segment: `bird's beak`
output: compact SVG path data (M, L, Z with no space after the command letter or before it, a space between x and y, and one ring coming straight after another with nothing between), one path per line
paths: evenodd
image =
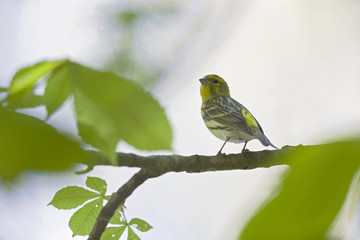
M206 85L207 81L205 78L202 78L198 80L200 81L202 85Z

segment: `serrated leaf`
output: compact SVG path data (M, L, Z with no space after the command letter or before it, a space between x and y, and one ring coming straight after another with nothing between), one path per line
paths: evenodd
M114 214L109 221L109 223L113 224L117 224L122 225L126 224L126 222L124 218L122 216L121 212L117 211L116 210Z
M87 177L86 184L88 187L97 191L103 195L105 195L107 187L107 186L106 182L102 179L95 177Z
M138 238L138 236L129 225L128 227L128 238L126 239L131 240L141 240L139 236Z
M100 198L88 203L74 213L71 218L69 224L70 227L73 232L73 237L77 235L83 236L88 235L89 235L97 217L99 214L103 206L103 200Z
M46 107L47 111L47 118L48 118L69 98L72 93L70 82L69 73L69 69L66 64L63 64L58 70L53 72L52 76L47 80L47 84L44 95L44 103Z
M119 240L126 228L126 226L121 226L119 227L107 227L101 237L101 240Z
M85 160L87 156L85 151L81 149L79 144L64 136L57 132L53 127L34 117L19 113L10 111L0 108L0 176L5 180L10 180L18 174L26 170L62 170L70 168L74 162L81 162Z
M273 200L266 205L261 207L261 211L249 222L239 239L245 240L266 239L290 239L294 240L311 239L326 239L329 229L342 206L353 177L360 165L360 141L355 141L304 147L297 147L297 149L283 156L281 161L290 163L291 168L281 187L275 190L277 197L272 196ZM268 224L271 222L276 224Z
M130 225L136 228L140 231L145 232L149 231L152 227L153 226L149 225L146 221L136 218L134 218L129 222L129 226Z
M52 200L48 205L52 205L57 208L60 209L70 209L75 208L81 205L87 201L88 200L101 196L100 194L90 191L80 187L74 186L68 186L56 192L55 196Z
M75 110L77 110L77 123L79 134L85 142L97 148L103 152L112 162L114 165L116 162L116 147L120 139L117 135L114 130L116 127L109 121L103 120L107 117L102 115L100 109L94 109L96 105L91 103L91 100L87 100L80 92L78 93L75 92L75 98L78 100L75 100ZM102 126L94 127L92 124L96 122L103 122ZM89 120L91 117L92 114L92 120ZM88 121L92 121L89 124Z
M100 150L115 164L116 160L115 148L120 140L124 140L135 147L144 150L171 149L172 132L164 111L156 100L134 83L113 74L99 72L66 60L50 62L43 62L31 67L20 70L13 78L5 104L10 108L32 107L41 104L45 104L48 112L48 117L61 106L68 97L73 95L74 99L76 117L79 134L85 142ZM47 85L44 96L38 96L34 95L35 82L43 76L47 76Z
M80 134L88 143L100 149L115 162L115 148L119 140L122 139L139 149L149 150L166 149L170 149L172 135L170 126L163 110L155 99L146 93L139 87L133 83L125 80L113 74L103 73L95 71L77 64L72 64L72 75L74 91L75 108Z

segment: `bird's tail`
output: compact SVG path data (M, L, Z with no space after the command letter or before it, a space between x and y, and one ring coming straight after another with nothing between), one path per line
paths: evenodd
M277 147L273 145L270 141L264 134L260 133L258 137L258 138L263 145L266 146L271 146L276 149L278 149Z

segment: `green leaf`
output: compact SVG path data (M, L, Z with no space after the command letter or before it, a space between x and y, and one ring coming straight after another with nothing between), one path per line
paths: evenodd
M273 194L281 192L268 204L252 219L243 232L241 236L241 240L262 239L325 239L329 229L340 209L343 203L353 177L360 165L360 141L337 143L316 146L300 147L288 154L284 155L282 161L289 162L291 168L281 187L275 190Z
M44 103L46 107L47 111L47 119L69 98L72 93L71 84L69 76L69 67L65 63L58 67L57 71L54 71L51 77L47 80L47 84L44 95Z
M129 225L130 225L134 227L143 232L147 232L148 231L152 228L152 226L148 224L148 223L143 220L137 218L133 218L129 223Z
M128 240L141 240L138 236L132 229L129 225L128 230Z
M38 106L43 103L42 101L42 97L34 94L35 87L35 83L42 77L51 73L51 71L66 61L61 61L45 62L47 61L39 63L33 66L27 67L22 69L17 72L13 78L9 90L8 88L9 93L6 99L8 109L29 108Z
M57 191L57 192L52 200L48 205L52 205L55 207L59 209L70 209L75 208L81 205L87 201L87 200L102 196L100 194L90 191L87 190L83 188L75 186L69 186Z
M43 102L43 98L42 96L36 95L33 93L34 89L35 88L31 87L26 89L15 94L9 94L7 98L6 99L7 104L6 108L9 109L15 109L30 108L38 106L42 104Z
M33 107L44 103L48 112L47 119L72 95L74 98L76 118L79 134L85 142L98 149L115 164L116 156L115 149L121 139L139 149L150 150L171 149L172 134L170 125L163 110L157 101L136 84L113 74L100 72L66 60L50 62L43 62L31 67L24 68L16 73L9 89L9 94L5 101L5 105L10 109ZM37 86L35 83L40 79L44 79L47 83L44 96L38 96L33 93Z
M45 61L40 63L33 66L27 67L20 70L16 73L12 80L9 90L10 95L12 95L27 89L31 88L38 79L48 73L59 65L63 63L65 61L61 60L63 61L57 61L49 62Z
M88 235L89 235L91 231L96 219L100 212L103 206L103 200L100 198L88 203L81 208L73 214L70 220L69 225L71 229L73 232L73 237L77 235L83 236Z
M77 123L79 134L85 142L97 148L103 152L112 162L114 165L116 162L116 147L120 139L114 131L116 127L110 123L111 121L107 122L106 120L102 121L102 117L103 119L107 116L101 116L101 113L96 117L98 109L92 109L94 105L92 105L90 101L86 101L86 98L81 96L80 94L76 94L78 101L75 101L75 107L78 111L77 119ZM101 126L90 125L93 123L84 123L88 121L99 122L104 122ZM81 111L77 105L81 105L87 110ZM91 118L89 117L90 112L94 114L92 120L87 120ZM85 99L84 103L80 102Z
M97 191L103 195L105 195L107 187L107 186L106 182L102 179L95 177L87 177L86 184L88 187Z
M71 66L74 92L75 108L80 135L82 136L85 141L103 151L115 164L115 149L119 140L122 139L139 149L149 150L166 149L170 149L172 135L171 134L171 129L163 110L155 99L146 93L139 87L133 83L125 80L113 74L103 73L95 71L77 64Z
M124 218L122 216L121 212L117 211L115 211L114 215L112 217L109 221L109 223L113 224L117 224L122 225L126 224L126 222Z
M126 226L121 226L119 227L107 227L101 237L101 240L119 240L126 228Z
M8 90L7 88L0 87L0 93L5 92L9 91Z
M34 117L6 110L0 107L0 176L5 180L10 180L18 174L25 170L62 170L70 168L74 162L83 162L87 156L85 151L81 149L78 143L58 133L53 127Z

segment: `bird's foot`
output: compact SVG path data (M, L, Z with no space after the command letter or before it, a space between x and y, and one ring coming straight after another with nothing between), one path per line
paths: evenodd
M244 149L243 148L242 153L249 152L251 151L248 149Z
M217 156L226 156L226 153L222 153L220 150L216 155Z

